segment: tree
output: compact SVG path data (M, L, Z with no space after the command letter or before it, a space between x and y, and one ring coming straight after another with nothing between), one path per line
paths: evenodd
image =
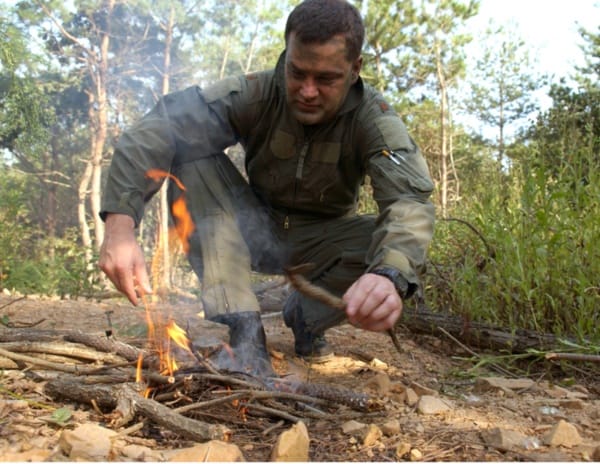
M410 45L413 52L410 57L409 71L419 78L426 90L433 91L438 103L438 117L439 131L436 161L434 168L438 173L441 213L444 218L447 214L450 188L450 179L454 179L455 199L459 197L458 184L458 174L455 168L452 149L452 114L449 95L450 90L456 86L459 80L464 74L465 67L464 54L464 45L472 39L469 35L459 33L460 28L466 20L477 13L478 3L474 0L464 4L456 0L429 0L421 3L418 13L419 22L412 34Z
M470 88L463 105L467 112L474 115L481 121L496 131L497 158L499 166L503 166L506 147L508 139L507 134L508 127L522 121L537 109L533 93L543 85L544 80L532 72L534 63L525 47L525 41L519 37L515 24L508 28L502 27L489 26L481 43L485 46L482 56L477 60L476 67L470 73Z
M408 46L410 33L416 22L416 8L411 0L357 0L356 5L363 13L366 32L365 43L363 52L364 62L361 74L366 81L383 93L392 91L395 82L407 76L407 62L405 50Z

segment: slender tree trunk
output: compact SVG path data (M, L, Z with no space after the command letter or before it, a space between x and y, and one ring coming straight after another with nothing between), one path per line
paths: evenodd
M248 73L250 72L255 50L256 44L258 37L258 33L260 25L260 22L256 21L255 27L252 39L250 45L247 58L246 63L244 67L244 73Z
M104 23L107 27L101 32L100 51L99 61L97 64L96 89L95 87L97 108L95 116L97 124L92 136L95 140L91 154L91 160L92 166L90 200L92 216L95 227L94 229L96 249L99 249L104 237L104 224L99 216L101 204L101 184L102 166L105 146L108 134L108 109L107 86L109 62L110 28L111 22L110 17L115 5L115 0L106 0L103 8L106 12L106 18Z
M92 177L93 166L91 160L85 162L85 168L79 182L78 191L78 218L81 236L82 244L86 252L86 257L89 263L92 259L92 240L89 225L87 221L87 212L86 203L88 195L88 192Z
M501 170L504 156L504 128L505 124L504 117L504 90L501 85L500 92L500 105L499 112L500 110L499 120L499 129L498 152L498 162Z
M166 289L170 287L171 283L171 265L169 245L169 210L167 194L168 184L168 179L165 180L160 190L160 199L159 216L160 220L159 231L159 241L162 266L160 278L160 286ZM173 34L175 10L171 5L168 22L165 26L165 41L163 67L162 94L165 95L169 93L170 89L170 78L171 50Z
M443 69L440 46L439 41L436 41L435 45L437 77L440 94L440 152L441 186L441 201L442 217L447 217L448 199L448 129L447 125L448 119L448 111L447 86Z
M224 55L223 57L220 71L219 75L219 79L223 79L225 77L225 73L228 60L231 46L231 38L227 35L226 42Z

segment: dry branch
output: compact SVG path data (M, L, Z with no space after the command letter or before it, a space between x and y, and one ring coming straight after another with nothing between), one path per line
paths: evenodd
M90 367L86 365L73 365L61 364L44 360L36 357L14 353L0 348L0 356L10 359L16 362L22 362L36 366L39 368L43 368L63 372L75 374L81 374L92 373L98 368L94 367Z
M586 362L593 362L600 363L600 355L583 354L573 353L549 353L545 355L545 359L552 360L564 360Z
M14 353L41 353L59 355L89 361L99 361L111 363L122 363L125 361L122 357L109 353L101 353L94 349L79 344L66 342L35 342L25 341L23 342L10 342L0 344L0 347Z
M115 409L114 413L117 418L116 426L124 426L137 414L141 414L148 419L188 439L201 442L215 439L227 441L232 433L226 426L210 424L186 417L151 399L143 398L138 391L138 387L128 383L114 387L102 385L84 385L79 382L79 378L69 377L50 380L45 386L45 393L55 399L66 399L90 405L93 399L100 408L107 409Z
M114 353L130 361L136 361L141 353L145 358L148 354L140 349L128 344L108 338L105 336L92 335L77 331L73 331L64 336L64 340L67 341L84 344L84 345L95 348L96 350L108 353Z

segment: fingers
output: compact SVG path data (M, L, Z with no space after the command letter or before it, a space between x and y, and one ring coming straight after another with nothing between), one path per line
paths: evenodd
M344 300L347 302L346 311L349 322L354 325L363 329L373 331L382 331L393 327L396 322L400 317L402 309L402 301L395 289L392 282L385 277L372 274L365 274L350 287L344 296Z
M139 297L152 292L142 250L137 242L131 229L114 227L105 233L105 238L100 251L99 267L113 283L117 289L125 295L133 305L139 305Z

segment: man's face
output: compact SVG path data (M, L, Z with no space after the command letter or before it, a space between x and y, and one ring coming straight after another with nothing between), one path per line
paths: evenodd
M285 66L286 94L287 102L297 120L303 125L312 125L331 121L342 105L350 88L356 81L362 65L362 57L358 58L352 62L347 60L345 38L339 34L323 44L314 43L304 44L298 41L292 31L288 39Z

